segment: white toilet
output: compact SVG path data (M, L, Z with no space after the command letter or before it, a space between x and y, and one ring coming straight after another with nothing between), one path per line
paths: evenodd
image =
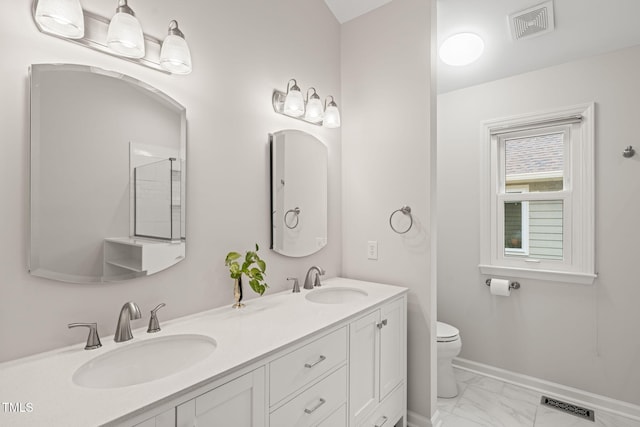
M452 359L460 353L461 349L461 340L458 329L448 324L438 321L437 324L437 362L438 366L437 377L437 397L452 398L458 395L458 392L452 365Z

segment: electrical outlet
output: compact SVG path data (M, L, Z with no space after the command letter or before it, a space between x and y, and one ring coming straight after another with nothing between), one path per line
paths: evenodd
M371 260L377 260L378 258L378 242L376 241L368 241L367 248L367 258Z

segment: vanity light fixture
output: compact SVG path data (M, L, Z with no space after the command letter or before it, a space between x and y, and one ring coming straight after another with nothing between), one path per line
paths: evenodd
M83 11L81 6L79 0L40 0L35 9L35 20L42 30L65 38L78 39L84 37L84 20Z
M141 26L133 11L128 5L126 0L119 0L115 15L111 19L108 29L107 40L108 47L120 55L133 58L142 58L145 54L144 38Z
M299 117L303 115L305 111L305 106L303 96L300 89L297 85L296 79L291 79L287 85L287 92L284 103L284 113L290 116L295 117ZM291 82L293 82L293 86L291 86Z
M330 128L337 128L341 126L341 120L339 111L335 102L333 96L328 96L325 100L325 110L324 115L323 126ZM328 98L331 98L331 101L327 104Z
M283 92L277 89L273 91L272 100L272 104L275 112L281 114L307 122L312 124L329 128L337 128L341 126L340 113L336 104L333 96L328 96L323 107L320 97L315 88L312 87L307 90L307 99L305 100L299 87L295 79L291 79L287 84L287 91Z
M176 20L169 23L168 35L164 41L143 33L139 22L125 0L119 0L116 12L112 19L82 9L80 0L32 0L32 14L37 28L43 33L148 67L169 74L189 74L192 68L190 51Z
M307 121L316 123L323 121L323 115L324 111L322 102L314 87L310 87L307 92L307 99L305 109L305 114L304 119ZM310 90L314 92L310 96L309 94Z
M163 40L160 56L160 65L168 71L177 74L189 74L192 70L191 57L189 48L183 33L179 28L177 20L172 20L169 25L167 37Z

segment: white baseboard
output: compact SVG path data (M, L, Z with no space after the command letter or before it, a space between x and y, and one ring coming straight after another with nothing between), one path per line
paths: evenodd
M411 411L407 411L407 427L439 427L439 425L433 423L433 420L428 420L430 419ZM436 411L435 417L439 417L439 413Z
M454 358L453 363L454 367L496 379L519 386L534 390L547 395L576 404L594 409L604 410L619 415L640 421L640 406L599 395L585 391L529 376L516 373L499 368L461 358Z

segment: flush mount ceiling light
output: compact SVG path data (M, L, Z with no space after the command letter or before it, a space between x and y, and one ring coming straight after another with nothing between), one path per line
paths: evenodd
M84 18L82 9L79 0L40 0L37 4L35 10L35 20L42 30L66 38L78 39L84 37Z
M439 51L439 55L442 61L446 64L454 66L462 66L470 64L477 60L482 54L484 50L484 41L478 35L471 33L459 33L449 37L441 44Z
M272 103L275 112L281 114L307 122L312 124L329 128L336 128L341 126L340 113L336 104L333 95L326 98L324 107L315 88L312 87L308 89L306 102L304 99L295 79L291 79L287 84L287 93L277 90L273 90Z
M145 54L145 47L143 34L141 26L133 11L128 5L126 0L119 0L118 6L115 14L112 18L109 25L107 37L107 45L115 52L123 56L134 58L142 58Z
M187 74L191 72L191 55L183 34L178 27L178 23L174 20L170 22L167 36L164 41L143 33L139 23L125 0L119 0L116 13L112 19L84 10L79 0L33 0L32 13L36 26L41 32L58 38L169 74Z
M172 20L169 25L167 37L163 40L160 57L160 65L167 70L173 73L180 74L189 74L192 70L190 51L183 33L178 27L178 21Z

